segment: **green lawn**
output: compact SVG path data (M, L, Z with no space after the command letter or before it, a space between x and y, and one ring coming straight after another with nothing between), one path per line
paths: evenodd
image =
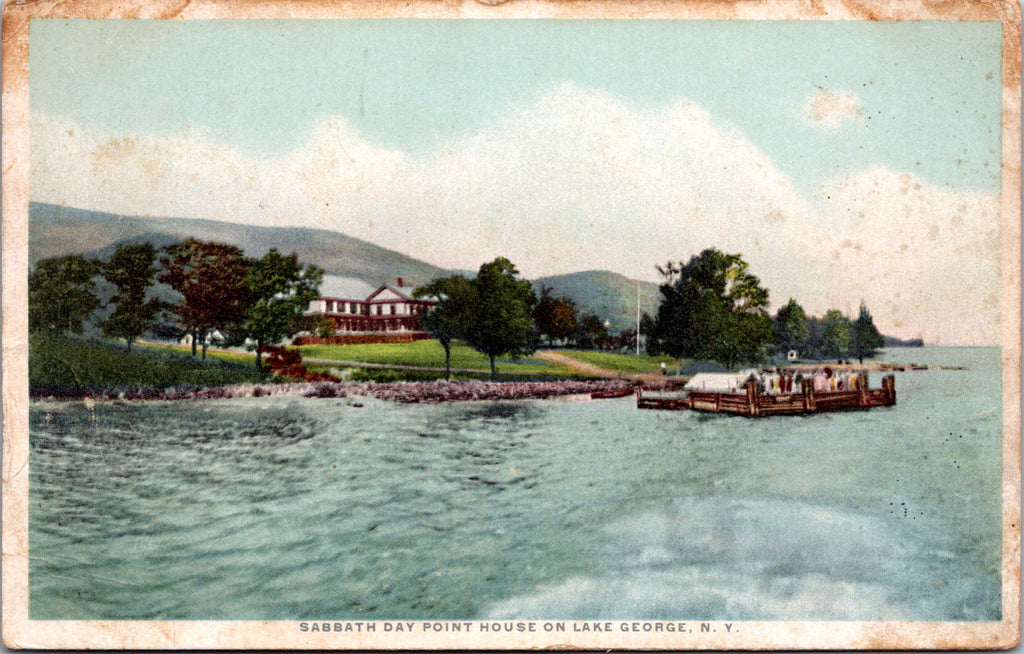
M30 339L29 358L29 384L32 395L76 395L86 391L127 391L143 388L165 388L179 386L219 386L228 384L266 381L269 375L257 371L253 364L246 365L213 359L204 362L185 354L156 349L135 347L128 353L122 344L78 338L55 339L35 336Z
M660 372L663 361L671 371L679 365L677 360L669 356L657 356L642 355L638 357L631 355L594 351L564 350L558 350L559 353L585 363L610 370L628 373L655 373Z
M242 364L247 364L255 368L255 352L248 353L236 352L225 352L208 350L206 355L207 359L215 359L228 362ZM137 344L133 347L142 347L155 350L160 350L186 354L191 358L191 346L173 345L161 345L150 343ZM201 349L197 347L197 353L196 358L201 359ZM266 356L263 358L265 366Z
M422 340L406 343L339 345L306 345L298 348L303 358L314 358L395 365L403 365L444 368L444 348L435 340ZM543 374L576 376L574 371L531 357L524 357L512 362L499 359L497 365L499 372L519 371ZM486 356L463 344L454 344L451 353L451 368L465 368L489 372L489 362Z

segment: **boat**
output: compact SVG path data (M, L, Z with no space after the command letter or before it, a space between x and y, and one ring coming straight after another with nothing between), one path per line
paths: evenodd
M843 388L833 390L831 384L819 385L816 391L814 378L810 376L790 387L788 383L784 385L790 390L766 392L764 377L755 371L743 371L739 373L717 374L702 373L697 375L680 390L650 390L641 388L636 391L638 409L689 410L757 417L780 415L795 415L892 406L896 405L895 378L892 374L882 377L881 388L869 389L867 372L846 376Z
M611 399L625 397L633 395L635 391L633 387L626 387L622 388L603 391L595 391L590 394L591 399Z

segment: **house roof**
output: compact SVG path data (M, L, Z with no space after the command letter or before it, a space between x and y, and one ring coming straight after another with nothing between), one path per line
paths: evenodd
M360 279L330 275L324 275L320 288L320 297L327 298L362 301L375 291L374 287Z
M365 298L368 300L379 299L408 300L413 299L408 295L400 291L389 285L382 285Z

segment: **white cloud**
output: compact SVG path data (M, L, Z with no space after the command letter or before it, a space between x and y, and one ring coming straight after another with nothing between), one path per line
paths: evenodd
M839 129L847 123L859 120L862 114L860 99L854 93L842 91L836 91L820 88L808 97L805 107L807 119L813 124L824 129L833 130Z
M448 267L472 269L498 255L509 256L528 277L587 269L605 269L654 280L654 265L686 258L709 246L743 254L780 304L794 296L816 314L835 302L852 308L864 297L882 329L904 336L939 334L949 343L959 324L950 306L969 308L980 330L996 309L965 290L998 286L995 249L978 242L977 233L994 239L995 201L991 196L952 193L881 169L831 183L819 199L802 199L768 156L733 129L716 124L704 109L684 100L655 112L640 111L611 96L564 84L534 104L419 159L368 144L341 119L324 120L303 147L281 157L260 158L214 142L193 131L158 137L131 137L102 133L41 116L33 122L33 200L133 215L178 216L267 225L298 225L332 229Z
M989 193L950 190L930 184L915 175L876 168L838 179L820 189L816 210L822 223L815 245L828 267L820 272L834 281L828 295L854 302L864 298L877 322L888 326L893 332L924 336L925 342L951 344L999 342L1000 283L998 197Z

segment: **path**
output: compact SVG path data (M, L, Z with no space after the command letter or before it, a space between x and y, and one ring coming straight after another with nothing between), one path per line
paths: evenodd
M592 375L612 379L627 379L652 384L665 383L665 377L657 373L630 373L602 368L573 358L551 350L539 350L533 355L538 358Z

